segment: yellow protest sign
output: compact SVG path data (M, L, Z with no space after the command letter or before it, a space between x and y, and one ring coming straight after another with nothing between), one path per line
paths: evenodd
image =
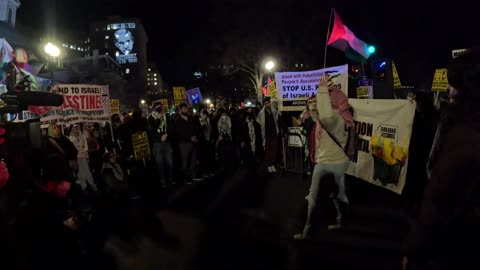
M271 80L268 85L269 92L270 92L269 94L272 99L277 99L277 92L276 85L274 80Z
M395 65L393 61L392 62L393 79L394 83L394 89L402 88L401 87L401 82Z
M132 142L135 158L137 160L145 159L150 157L151 155L148 137L146 130L132 135Z
M177 106L182 103L187 103L186 96L186 91L184 87L173 87L174 103L175 106Z
M118 99L110 99L110 108L112 116L114 114L120 114L120 100Z
M357 98L360 99L368 99L369 97L369 87L367 86L360 86L356 88L357 94Z
M168 110L169 106L168 101L168 99L161 99L158 101L162 104L162 108L165 108L163 109Z
M443 92L447 91L448 87L447 73L447 69L436 69L435 72L432 85L432 91L436 91Z

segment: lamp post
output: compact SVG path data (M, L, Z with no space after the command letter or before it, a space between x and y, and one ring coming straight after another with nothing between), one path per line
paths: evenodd
M265 67L268 71L268 72L272 72L270 71L275 67L275 63L274 62L270 60L271 61L268 61L266 62Z
M55 63L55 60L61 55L61 51L60 50L57 46L50 42L48 42L44 47L44 52L52 59L50 59L52 63ZM51 76L50 76L53 83L54 77L53 67L48 68L50 69Z

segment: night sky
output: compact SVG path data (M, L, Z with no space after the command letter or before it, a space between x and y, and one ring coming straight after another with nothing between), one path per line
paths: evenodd
M45 31L48 19L56 8L55 22L59 32L88 33L88 23L93 20L100 20L112 15L141 18L145 27L149 38L148 58L157 63L166 82L180 82L185 76L212 64L221 64L226 61L221 51L246 38L263 41L265 47L277 48L274 56L281 62L284 55L294 56L299 51L307 54L316 69L321 67L330 5L315 4L320 1L276 0L256 1L248 0L238 1L216 0L188 1L178 0L174 1L120 0L113 1L101 0L24 0L16 18L23 24ZM439 2L423 7L418 5L419 1L407 5L405 1L392 1L392 7L376 6L362 6L360 1L355 1L356 5L349 4L345 1L336 1L335 6L345 24L360 38L370 44L375 44L379 55L393 57L403 85L420 84L432 77L434 68L444 67L450 59L452 49L473 47L480 44L480 25L478 4L461 4L457 1L450 7ZM290 38L295 46L278 50L278 40L269 37L278 35Z

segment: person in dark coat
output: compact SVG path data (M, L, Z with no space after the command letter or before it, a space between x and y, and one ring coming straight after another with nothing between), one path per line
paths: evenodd
M453 59L448 68L448 77L450 101L444 113L434 141L427 168L428 180L419 216L406 239L404 249L403 269L480 269L480 264L477 257L478 252L476 248L480 240L480 170L480 52L476 50L470 50L465 54Z
M166 188L167 184L174 184L173 179L173 152L169 138L173 136L173 131L169 120L163 111L161 105L157 105L154 110L148 118L148 128L153 144L153 150L158 172L162 186Z
M246 108L245 118L240 127L240 146L242 159L247 166L250 167L256 165L261 159L261 152L263 149L263 143L260 124L256 121L256 117L253 108L248 107L250 108Z

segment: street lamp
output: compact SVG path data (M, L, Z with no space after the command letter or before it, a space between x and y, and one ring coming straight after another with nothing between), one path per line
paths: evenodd
M206 104L211 104L211 100L209 99L207 99L205 100Z
M146 102L143 98L140 102L141 104L145 104Z
M45 53L54 58L60 56L60 52L61 53L59 48L53 44L49 42L44 46L44 49Z
M265 67L269 72L275 67L275 63L272 61L268 61L265 65Z

